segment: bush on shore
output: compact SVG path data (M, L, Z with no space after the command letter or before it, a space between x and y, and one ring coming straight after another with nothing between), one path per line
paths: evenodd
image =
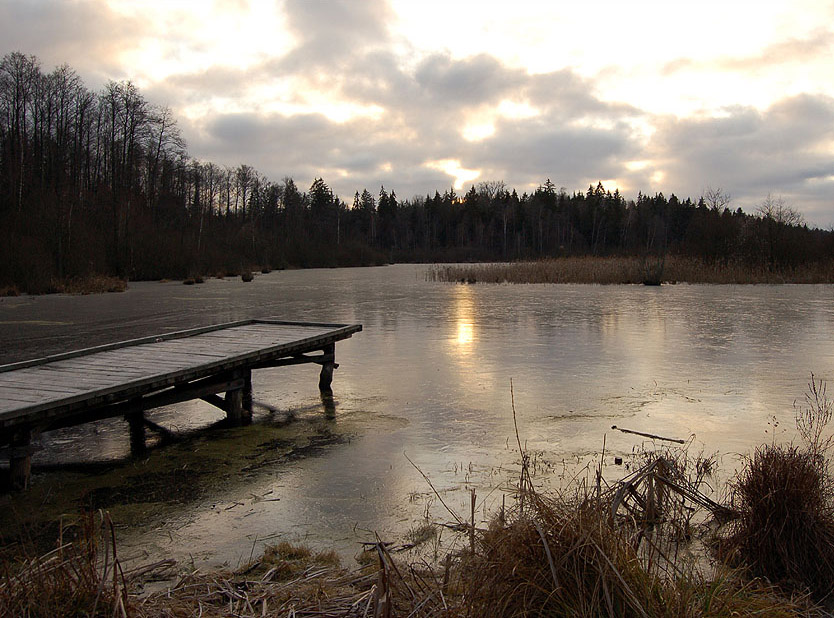
M725 539L717 545L718 554L728 562L747 568L753 576L765 578L788 591L809 592L818 602L831 604L834 587L834 480L829 471L832 438L825 434L834 409L834 403L825 396L825 384L812 375L804 405L796 406L796 423L803 442L799 445L768 444L758 447L746 461L744 467L732 484L734 508L738 515Z

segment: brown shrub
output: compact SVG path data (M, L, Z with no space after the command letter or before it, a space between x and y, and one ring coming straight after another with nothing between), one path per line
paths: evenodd
M834 588L834 480L829 471L829 457L832 441L826 430L834 409L834 404L827 398L825 382L816 379L812 373L804 405L795 405L795 422L802 441L802 446L770 444L757 448L732 483L733 505L740 516L733 523L728 536L717 545L718 554L733 563L744 565L754 576L763 577L788 590L808 591L817 601L832 605Z
M733 504L739 515L728 538L720 545L719 554L733 563L746 566L754 576L763 577L788 589L809 590L816 599L821 601L834 590L834 512L832 508L832 483L827 471L827 461L817 453L797 446L766 445L756 449L733 484L734 493Z

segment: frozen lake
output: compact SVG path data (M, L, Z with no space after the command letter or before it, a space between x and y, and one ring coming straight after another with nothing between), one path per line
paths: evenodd
M455 509L468 513L468 487L476 488L486 510L501 504L499 488L516 477L518 455L513 426L510 384L512 380L521 439L537 460L545 486L570 466L596 456L606 442L606 454L626 456L645 441L610 429L612 425L683 439L693 437L693 449L722 453L721 468L731 471L740 455L764 440L793 437L793 403L802 400L811 373L829 381L834 375L834 286L726 286L462 285L425 282L426 266L401 265L378 268L284 271L257 276L252 284L229 278L189 287L177 282L132 284L125 294L0 298L0 362L10 362L70 349L190 327L254 317L363 324L364 331L336 346L338 368L333 383L337 407L335 419L324 422L315 366L264 370L254 373L254 398L295 417L297 423L331 423L328 433L341 436L309 455L258 467L257 473L183 503L176 517L139 531L121 533L131 547L160 548L178 558L234 563L265 539L304 539L316 546L333 544L347 552L376 531L383 537L400 535L427 513L449 520L410 458ZM128 454L126 423L115 420L43 435L43 449L34 457L36 483L45 483L60 465L124 460ZM184 433L219 420L223 413L199 401L151 413L154 420ZM262 411L247 432L257 432L275 420ZM230 437L227 448L239 448Z

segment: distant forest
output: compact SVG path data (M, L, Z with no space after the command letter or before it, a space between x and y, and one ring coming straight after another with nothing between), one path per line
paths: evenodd
M46 292L57 280L103 274L132 279L181 278L263 268L364 265L410 261L460 261L515 260L562 256L687 256L714 263L740 263L782 270L830 260L834 254L834 232L807 227L797 212L777 199L765 199L754 215L732 208L728 194L713 188L695 201L661 193L628 200L598 184L583 192L569 192L547 180L533 192L520 195L500 181L480 182L461 196L451 189L401 200L392 188L357 192L345 202L319 177L306 191L289 177L274 182L246 164L231 168L191 158L170 109L149 103L132 83L111 81L99 92L88 91L76 72L66 64L44 74L36 57L15 52L2 57L0 72L0 286L17 286L21 291Z

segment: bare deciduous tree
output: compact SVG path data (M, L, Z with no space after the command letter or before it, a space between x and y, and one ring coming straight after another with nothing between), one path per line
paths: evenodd
M775 223L790 226L799 225L803 225L804 221L803 215L797 210L787 204L781 196L774 197L770 193L756 210L763 219L775 221Z
M724 209L729 208L729 206L732 201L732 196L719 187L707 187L701 197L705 204L712 210L719 213L724 211Z

